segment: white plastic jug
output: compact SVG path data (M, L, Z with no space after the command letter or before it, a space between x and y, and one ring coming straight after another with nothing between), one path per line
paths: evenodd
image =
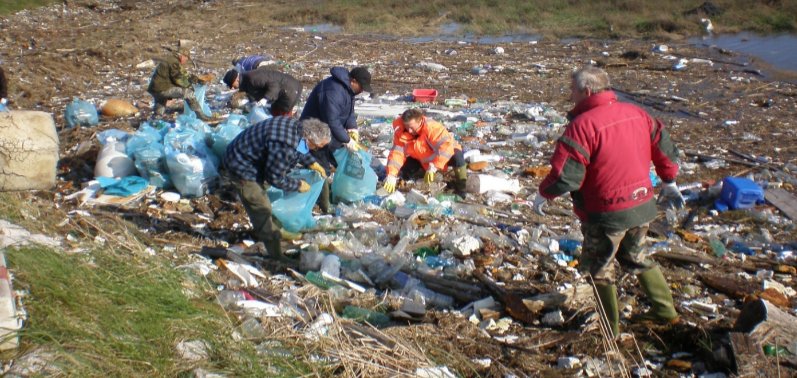
M98 154L97 162L94 171L95 177L123 178L129 176L137 174L137 170L132 159L125 154L125 143L110 140Z

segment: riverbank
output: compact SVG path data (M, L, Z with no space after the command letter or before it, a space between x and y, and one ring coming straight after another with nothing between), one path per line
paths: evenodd
M732 33L743 31L762 33L794 32L797 28L797 3L790 1L757 0L753 1L719 0L709 3L692 0L657 1L653 0L599 0L586 2L547 0L505 0L501 1L479 0L470 1L450 0L407 2L400 0L367 0L355 2L348 0L332 0L320 2L313 0L297 0L280 7L264 7L252 2L234 2L223 7L239 10L236 22L256 24L263 27L330 24L347 33L405 36L436 35L443 33L482 35L537 34L551 40L566 38L629 38L650 37L679 40L687 36L705 33L705 24L700 22L701 18L710 18L715 33ZM50 0L13 0L0 2L0 14L54 4L66 4L73 9L98 7L100 3L92 0L55 1ZM122 8L135 8L140 1L124 0L117 5ZM187 6L178 2L169 2L174 12Z

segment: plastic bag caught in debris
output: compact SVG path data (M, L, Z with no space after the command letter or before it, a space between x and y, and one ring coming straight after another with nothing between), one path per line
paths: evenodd
M310 185L311 189L303 194L296 191L285 194L282 190L272 187L266 191L272 206L273 213L280 221L284 229L290 232L298 232L301 230L315 227L317 223L312 214L312 209L323 187L324 179L314 171L305 169L292 171L288 175L289 177L305 181Z
M354 202L359 201L371 194L376 190L377 176L371 167L372 155L366 151L360 150L356 153L352 154L348 149L342 148L335 151L334 156L338 163L338 168L334 177L331 189L333 202Z
M180 194L186 197L199 197L204 195L217 185L219 176L212 159L218 160L215 156L209 153L203 140L198 142L195 138L196 133L189 129L178 129L167 134L164 138L166 161L172 181Z
M207 85L192 84L194 95L200 105L201 109L205 116L211 117L212 113L206 101L205 101ZM188 106L187 101L184 105L184 114L189 114L196 115Z
M65 113L65 117L68 127L85 126L94 126L99 120L96 108L90 103L85 101L81 101L79 98L75 97L70 105L66 106Z
M229 144L243 129L234 124L229 124L225 123L217 127L210 139L212 142L212 149L214 153L219 159L223 161L224 155Z
M254 124L265 120L271 118L271 116L263 107L259 106L255 106L251 111L248 117L249 124Z
M147 148L154 143L159 143L162 139L160 132L156 129L152 127L147 123L143 123L136 132L136 133L127 140L125 151L127 155L133 157L136 151Z

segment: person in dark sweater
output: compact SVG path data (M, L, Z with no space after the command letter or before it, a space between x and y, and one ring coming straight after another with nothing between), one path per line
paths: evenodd
M303 89L302 84L290 75L273 70L262 68L240 73L235 70L229 70L222 79L229 88L239 89L240 92L247 93L251 100L262 103L267 102L271 104L270 113L274 116L284 115L289 116L293 116L293 109L298 102Z

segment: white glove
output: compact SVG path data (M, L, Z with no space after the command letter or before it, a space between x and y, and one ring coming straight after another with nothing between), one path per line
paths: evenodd
M257 105L265 108L268 107L268 101L266 99L262 99L257 102Z
M350 141L345 144L345 146L350 152L355 153L359 150L358 143L352 138L350 138Z
M5 98L1 98L3 99L0 99L0 104L6 105L8 102L9 101Z
M533 207L536 213L540 215L546 215L542 208L546 204L547 200L545 197L544 197L539 193L538 193L535 198L533 203Z
M674 181L669 183L665 183L662 187L661 191L657 200L657 204L661 204L665 202L669 202L675 209L682 209L685 203L685 200L677 186Z

